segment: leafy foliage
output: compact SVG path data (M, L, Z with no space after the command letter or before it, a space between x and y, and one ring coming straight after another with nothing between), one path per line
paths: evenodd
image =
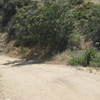
M98 57L94 58L92 62L91 61L91 66L100 67L100 56L96 56Z
M5 2L0 5L0 6L3 10L2 21L2 25L4 28L6 27L10 37L13 36L17 41L16 45L19 46L33 47L33 46L37 45L41 47L49 49L48 50L48 52L59 52L64 50L67 48L74 48L72 47L80 48L81 36L85 36L86 37L85 41L90 40L92 40L94 44L95 45L98 41L99 43L98 48L100 45L100 5L97 5L92 3L88 3L84 2L84 0L43 0L40 1L42 2L30 0L2 0Z
M81 57L75 57L69 61L69 64L74 66L77 65L84 65L86 61L85 60L84 56L79 56Z
M65 8L65 7L58 4L53 3L52 5L46 5L36 9L32 9L34 8L32 6L28 6L20 9L16 15L15 17L16 19L16 26L15 24L16 30L20 30L18 32L18 40L21 40L22 45L27 44L23 42L28 42L28 40L32 42L29 42L33 45L38 43L38 44L48 48L56 50L60 50L66 48L66 47L68 43L69 35L72 33L73 23L71 19L72 19L72 14L66 10L69 8ZM63 13L64 12L66 13Z
M72 58L69 62L69 64L74 65L80 65L87 66L91 64L91 62L93 62L95 58L95 63L97 60L96 55L97 51L93 48L89 48L91 49L87 49L83 55L76 57Z

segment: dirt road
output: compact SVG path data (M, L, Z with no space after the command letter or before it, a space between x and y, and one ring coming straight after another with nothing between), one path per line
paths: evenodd
M0 100L100 100L100 75L86 72L78 70L77 69L62 65L52 65L42 64L34 62L34 64L31 63L33 62L26 63L16 59L4 56L0 56L0 96Z

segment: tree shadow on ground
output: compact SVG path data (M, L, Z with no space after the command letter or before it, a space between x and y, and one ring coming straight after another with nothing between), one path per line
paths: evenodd
M40 60L42 61L38 60L30 60L22 59L18 59L20 60L11 61L7 61L9 62L2 64L5 65L11 65L13 67L20 67L28 65L36 64L40 64L44 62L45 61Z
M8 65L9 66L10 65L12 67L23 67L28 65L37 64L42 64L46 62L46 61L50 61L52 58L52 56L48 56L50 57L45 57L41 59L30 58L30 59L25 58L19 59L12 61L8 60L5 64L4 62L3 65Z
M27 65L38 64L42 64L46 62L51 61L54 55L52 55L48 53L45 54L45 55L38 58L38 56L33 56L33 54L32 54L27 57L22 57L21 59L13 60L15 61L10 61L10 60L3 64L4 65L8 65L9 66L10 65L12 67L23 67ZM55 55L57 54L56 52Z

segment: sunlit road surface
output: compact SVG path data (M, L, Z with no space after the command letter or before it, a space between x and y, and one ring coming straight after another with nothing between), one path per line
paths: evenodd
M17 59L4 56L0 56L0 96L0 100L100 100L100 75L98 74L89 73L84 71L81 71L71 67L64 65L56 65L42 64L34 62L32 65L32 63L28 63L22 62L23 61Z

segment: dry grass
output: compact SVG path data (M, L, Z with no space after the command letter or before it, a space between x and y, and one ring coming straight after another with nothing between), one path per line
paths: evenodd
M96 4L100 4L100 0L87 0Z
M70 60L71 56L71 53L73 53L69 50L67 50L63 52L58 54L51 59L50 62L50 63L63 64L68 64L66 63Z

